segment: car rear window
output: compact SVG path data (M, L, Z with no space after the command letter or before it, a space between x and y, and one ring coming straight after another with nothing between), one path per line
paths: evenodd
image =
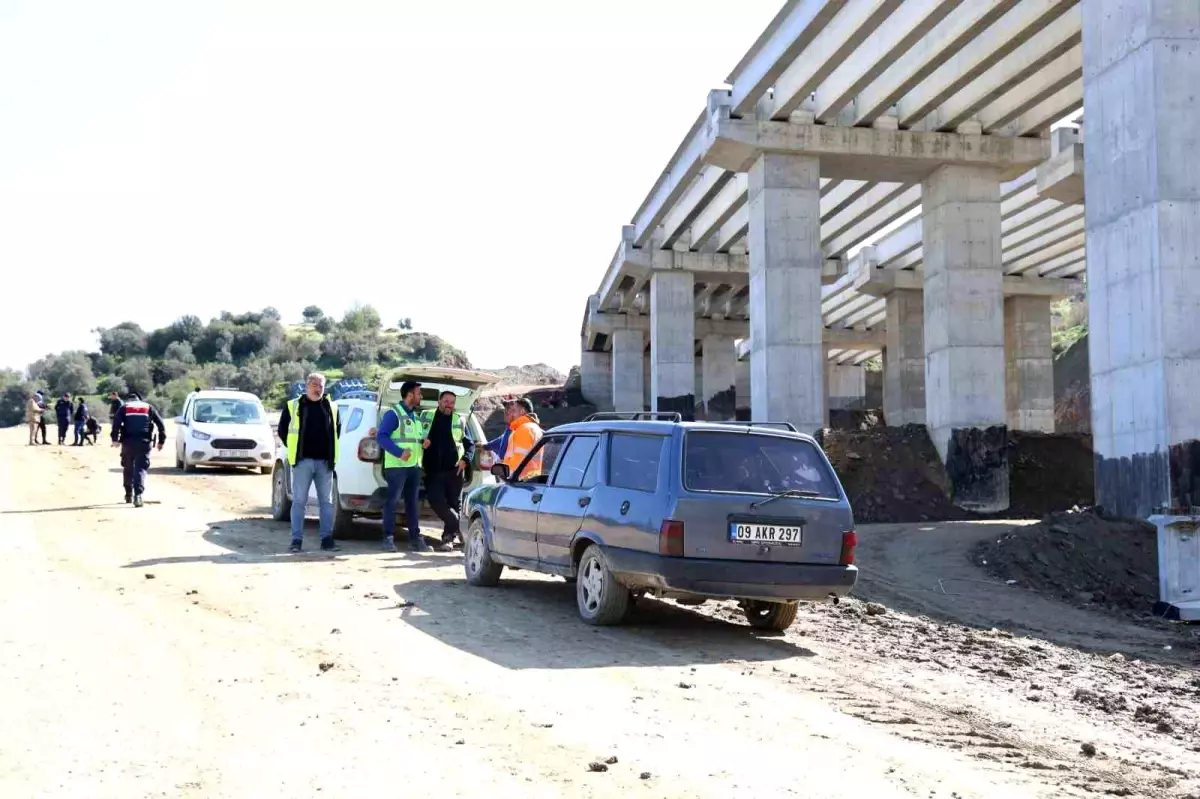
M838 499L839 493L833 474L815 445L808 441L780 436L740 432L692 431L685 436L683 469L685 489L691 491L769 494L792 490L812 491L821 498Z
M609 455L609 475L608 482L610 486L654 493L657 489L659 469L663 444L666 439L660 436L654 436L614 433L611 437Z

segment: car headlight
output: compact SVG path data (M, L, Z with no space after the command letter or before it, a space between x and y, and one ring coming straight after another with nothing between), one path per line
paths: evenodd
M211 435L198 430L192 430L190 436L194 439L200 441L209 441L212 437Z

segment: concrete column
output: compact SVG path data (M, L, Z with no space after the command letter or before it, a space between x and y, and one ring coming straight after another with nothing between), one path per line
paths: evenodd
M884 354L884 415L887 425L926 424L924 314L923 291L898 289L888 293L885 301L887 345Z
M643 399L642 410L652 409L653 405L651 393L651 360L648 352L644 352L642 357L643 377Z
M581 354L580 373L580 390L585 401L595 406L600 411L612 410L613 402L612 355L607 352L596 352L584 349Z
M643 366L645 343L644 333L640 330L615 330L612 336L612 378L611 382L614 410L621 412L634 412L643 410Z
M1097 504L1112 514L1144 517L1162 506L1200 505L1200 355L1195 318L1200 302L1200 127L1195 101L1200 79L1200 4L1193 0L1143 0L1139 2L1083 1L1085 209L1086 219L1092 416Z
M825 358L822 340L821 293L822 256L820 229L819 162L816 157L763 153L749 170L749 305L751 349L752 415L755 420L790 421L802 432L812 433L823 426L825 394Z
M705 416L709 420L718 421L733 420L736 414L736 375L737 355L734 338L730 336L708 335L702 339L703 355L703 378L701 384Z
M677 271L663 272L654 272L651 281L651 384L652 410L662 412L678 411L686 421L694 418L695 398L694 347L694 278L691 272Z
M748 359L736 360L735 371L736 411L735 418L739 420L749 420L751 405L751 384L750 363Z
M1008 476L1005 392L1005 367L999 173L984 167L942 166L923 181L924 331L926 358L926 425L949 473L956 505L987 513L1008 508Z
M1004 314L1006 349L1006 399L1009 429L1054 432L1054 385L1050 298L1030 296L1010 296L1005 298Z
M851 364L839 364L829 361L827 369L828 407L831 411L863 408L866 392L866 380L865 371L862 367Z

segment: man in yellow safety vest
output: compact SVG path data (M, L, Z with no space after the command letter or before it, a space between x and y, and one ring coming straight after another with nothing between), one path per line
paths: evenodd
M339 433L336 407L325 393L325 376L314 372L307 377L305 393L287 403L282 413L278 429L279 437L285 444L292 476L291 537L290 551L298 554L302 549L303 526L310 487L315 483L319 509L321 549L328 552L339 551L333 537L334 511L332 501L332 486L337 457Z
M412 380L401 384L401 402L386 411L380 421L376 439L383 453L383 472L387 488L383 512L383 550L395 552L395 517L399 498L403 495L406 515L410 550L424 552L430 549L420 534L418 505L421 474L421 457L425 443L425 424L420 417L421 385Z
M439 396L437 408L423 411L420 416L426 428L422 464L424 472L425 496L431 508L444 523L439 552L448 550L460 533L459 517L464 476L473 452L473 443L464 436L465 426L463 416L455 412L456 396L452 391L443 391Z

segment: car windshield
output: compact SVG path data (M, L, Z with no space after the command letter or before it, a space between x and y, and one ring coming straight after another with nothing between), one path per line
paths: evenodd
M764 494L787 492L807 493L820 498L837 499L839 494L833 475L815 445L802 439L742 432L693 431L686 434L684 448L684 486L691 491L724 492Z
M263 412L259 403L244 399L205 398L197 400L194 416L194 421L198 423L229 424L246 424L261 423L263 419Z

